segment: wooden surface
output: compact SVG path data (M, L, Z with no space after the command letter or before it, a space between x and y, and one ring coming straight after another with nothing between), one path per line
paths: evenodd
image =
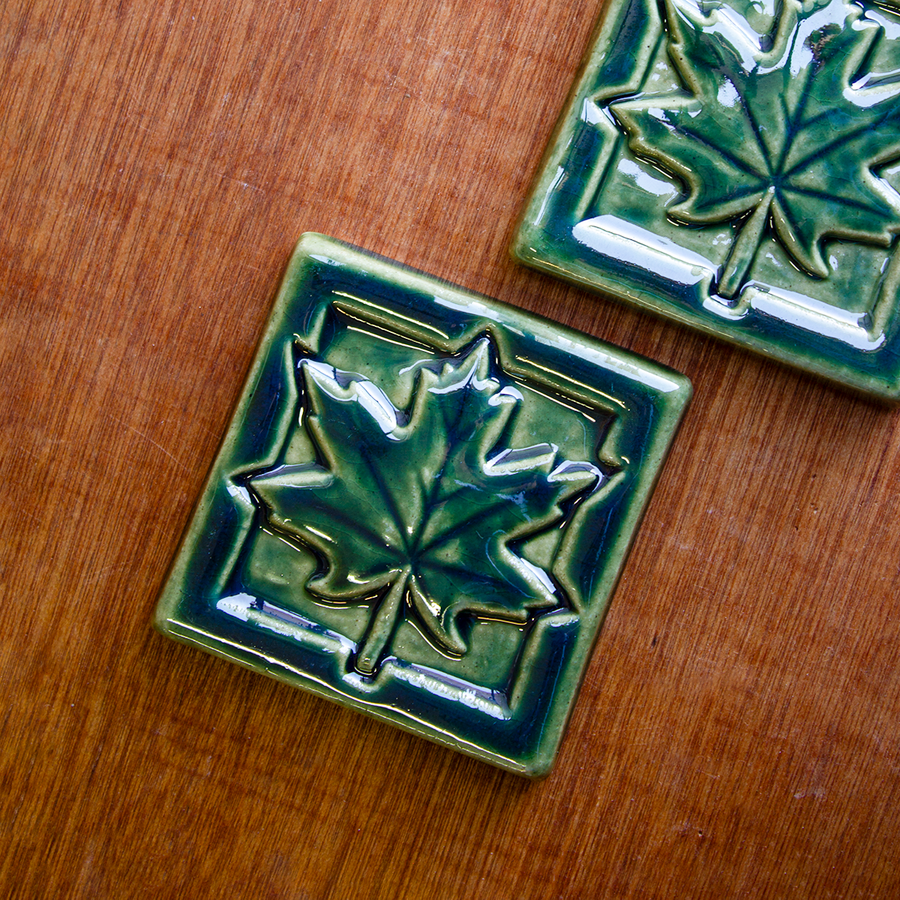
M514 222L603 0L334 0L89 3L85 0L9 0L0 7L0 369L4 396L0 408L0 723L0 895L16 897L541 898L900 897L900 527L900 413L513 265L506 256ZM306 230L322 231L638 351L690 375L696 394L613 602L554 774L531 784L174 643L150 630L156 596L222 433L292 246Z

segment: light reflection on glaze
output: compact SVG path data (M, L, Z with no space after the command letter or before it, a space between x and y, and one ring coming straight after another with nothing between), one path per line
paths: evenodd
M711 261L698 254L684 248L672 241L626 220L610 215L603 215L578 223L573 230L573 235L576 240L595 251L627 263L633 266L651 271L677 286L695 286L717 270Z
M618 164L619 173L630 178L640 188L646 192L661 198L670 199L678 195L678 192L671 183L652 176L633 160L624 157Z

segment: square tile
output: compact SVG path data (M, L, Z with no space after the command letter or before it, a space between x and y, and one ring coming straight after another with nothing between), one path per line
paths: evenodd
M691 392L686 378L631 354L327 238L308 233L297 246L240 399L158 605L156 627L175 638L515 772L538 777L550 770L618 575Z
M739 0L612 0L553 140L515 240L512 254L524 263L605 292L846 385L892 400L900 398L900 340L897 310L900 273L896 236L900 226L900 12L890 4L820 0L807 3Z

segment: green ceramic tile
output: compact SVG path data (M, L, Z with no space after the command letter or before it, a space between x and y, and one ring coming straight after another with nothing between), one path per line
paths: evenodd
M298 244L232 421L159 602L156 625L170 636L510 770L534 776L545 774L552 764L616 580L691 390L684 377L623 351L321 236L308 234Z
M621 298L820 375L890 400L900 397L900 337L898 320L900 201L900 12L894 3L773 0L612 0L558 129L523 217L512 253L520 261Z

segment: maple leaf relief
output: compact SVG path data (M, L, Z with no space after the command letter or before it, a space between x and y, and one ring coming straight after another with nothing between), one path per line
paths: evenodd
M512 622L527 622L530 611L561 607L565 602L549 573L517 554L514 543L562 523L565 508L601 482L606 476L590 462L559 461L557 447L544 443L518 449L498 448L524 398L519 389L496 378L490 340L482 337L458 357L417 364L413 398L407 411L397 409L380 388L364 377L306 358L299 364L303 422L319 456L316 462L280 466L248 476L247 483L270 528L314 550L322 565L306 586L311 595L331 603L370 602L370 622L352 665L365 676L377 672L400 618L409 616L437 649L454 657L467 650L457 619L465 612Z
M718 294L729 299L739 293L766 229L777 238L796 265L813 277L826 278L830 272L822 254L822 242L829 236L887 247L900 226L900 196L872 169L900 156L900 87L895 76L877 76L865 70L885 30L878 17L845 0L801 3L785 0L771 34L758 34L740 13L725 5L709 3L700 7L687 0L665 0L669 57L685 89L661 94L645 93L611 104L610 111L629 137L632 152L685 182L687 197L668 210L673 221L697 226L739 219L737 235L719 277Z

